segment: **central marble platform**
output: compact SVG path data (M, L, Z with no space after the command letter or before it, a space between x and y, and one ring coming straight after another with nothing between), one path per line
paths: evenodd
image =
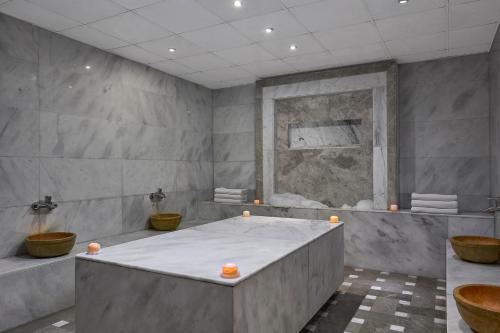
M128 332L261 332L299 332L342 283L344 262L344 246L343 223L332 224L327 221L270 217L253 216L249 218L236 217L204 225L107 248L97 255L78 254L76 262L76 332L107 332L111 331ZM238 265L241 276L235 279L223 279L220 275L222 265L231 261Z

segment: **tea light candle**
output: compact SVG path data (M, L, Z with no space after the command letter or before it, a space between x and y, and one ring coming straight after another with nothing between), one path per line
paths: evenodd
M87 248L87 254L92 255L98 254L99 253L101 249L101 245L98 243L90 243Z
M250 211L243 211L243 217L250 217Z
M339 217L334 215L332 216L330 216L330 223L339 223Z
M399 208L397 204L391 204L389 208L389 209L391 212L395 212L399 210Z
M237 265L233 263L227 263L223 265L222 270L221 277L226 278L236 278L240 276L239 270Z
M254 201L255 206L256 205L260 205L260 201L261 200L257 199L255 200Z

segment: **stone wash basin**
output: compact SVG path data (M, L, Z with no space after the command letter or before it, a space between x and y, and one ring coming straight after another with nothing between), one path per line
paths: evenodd
M473 284L468 285L462 285L454 289L454 297L460 314L466 323L475 331L481 333L496 333L500 332L500 286Z
M450 239L452 247L457 255L463 260L472 262L489 264L494 263L500 260L500 239L476 236L455 236Z
M30 255L41 258L62 256L70 252L75 243L76 238L76 234L68 232L51 232L49 233L41 233L28 236L25 240L25 244Z

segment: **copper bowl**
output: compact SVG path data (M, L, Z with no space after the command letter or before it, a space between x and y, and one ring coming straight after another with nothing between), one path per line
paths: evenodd
M151 215L150 220L152 227L157 230L166 231L171 231L176 230L180 223L183 215L172 213L161 213L157 214Z
M469 284L456 287L453 293L460 314L466 323L475 331L481 333L496 333L500 332L500 286L475 284Z
M450 239L453 248L455 252L461 259L472 262L489 264L494 263L500 260L500 239L477 236L455 236Z
M25 240L25 244L30 255L41 258L54 257L61 256L69 253L75 244L76 234L68 232L51 232L49 233L41 233L28 236Z

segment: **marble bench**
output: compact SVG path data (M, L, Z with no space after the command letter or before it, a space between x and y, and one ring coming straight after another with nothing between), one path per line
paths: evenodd
M76 332L202 332L206 333L243 332L299 332L343 282L344 252L343 223L332 224L327 221L253 216L249 218L236 217L192 228L107 248L97 255L79 254L76 260ZM221 266L229 261L237 264L241 274L239 278L225 279L220 276Z

